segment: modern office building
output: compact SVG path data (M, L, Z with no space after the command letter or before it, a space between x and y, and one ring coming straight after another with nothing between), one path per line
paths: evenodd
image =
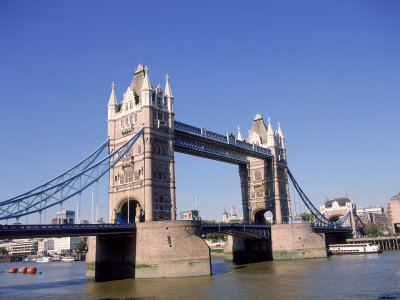
M366 224L369 222L372 222L378 225L381 232L386 233L390 232L388 219L383 207L373 206L374 207L365 208L361 208L357 209L357 214L363 223Z
M51 224L74 224L75 222L75 213L74 211L64 210L56 213L56 215L52 217L51 222Z
M36 240L32 239L17 239L19 240L14 240L8 244L8 251L9 255L14 255L18 256L20 255L22 256L33 255L37 254L38 248L38 243Z

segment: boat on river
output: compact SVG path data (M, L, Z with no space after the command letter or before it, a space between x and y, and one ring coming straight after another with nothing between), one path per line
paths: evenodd
M358 254L382 253L380 252L382 252L379 245L375 245L368 243L362 243L358 244L335 244L329 245L328 253L334 255L339 255Z
M66 256L68 257L63 257L61 260L61 261L66 262L76 261L75 260L75 258L70 256Z
M51 257L40 257L36 259L36 262L39 263L44 263L51 262L53 261Z

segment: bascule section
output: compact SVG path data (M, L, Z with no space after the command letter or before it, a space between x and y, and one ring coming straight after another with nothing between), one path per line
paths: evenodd
M174 156L173 147L173 126L174 122L173 103L174 98L169 83L169 78L167 74L164 91L159 84L155 89L151 84L148 73L148 69L139 63L136 69L131 83L124 93L122 101L118 103L113 82L110 98L108 104L108 135L110 139L109 152L111 153L144 126L144 132L142 137L130 150L113 169L109 175L109 223L125 223L146 221L175 220L176 215L175 206ZM114 163L110 159L110 164Z

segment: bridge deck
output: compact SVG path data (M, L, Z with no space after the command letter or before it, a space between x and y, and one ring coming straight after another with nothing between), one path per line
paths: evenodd
M0 225L0 239L42 238L49 237L91 236L114 234L132 234L136 233L136 223L130 224L60 224L52 225L48 224L42 225ZM258 238L270 238L271 225L234 223L232 224L202 224L202 233L204 234L216 232ZM352 233L352 227L340 227L314 226L314 231L318 233Z
M112 234L135 233L136 231L136 223L130 224L72 224L48 225L50 224L42 225L0 225L0 239L10 239L33 238L58 237L85 236L91 236Z
M242 141L237 140L234 136L230 135L225 136L207 130L203 128L199 128L176 121L174 123L175 141L174 139L175 144L174 148L176 152L179 152L212 159L235 164L248 163L248 157L254 157L262 159L270 159L273 157L269 149L266 149L262 147Z

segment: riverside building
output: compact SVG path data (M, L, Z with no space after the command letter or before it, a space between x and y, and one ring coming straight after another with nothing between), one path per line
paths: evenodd
M395 234L400 232L399 228L400 228L399 223L400 225L400 193L391 198L389 201L388 205L387 214L388 221L391 233Z

